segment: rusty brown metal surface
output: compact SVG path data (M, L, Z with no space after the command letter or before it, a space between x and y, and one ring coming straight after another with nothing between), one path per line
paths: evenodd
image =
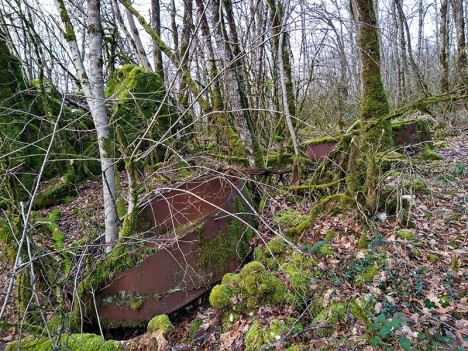
M405 146L417 144L431 140L430 134L423 133L419 131L418 127L417 122L413 122L403 126L400 128L392 131L392 137L396 146Z
M143 222L149 220L159 232L162 228L166 233L161 239L155 240L144 248L155 248L160 250L144 258L139 265L125 271L116 273L113 279L105 284L104 288L98 293L99 316L108 327L144 323L156 315L175 311L198 297L205 292L226 273L238 268L244 257L234 257L229 260L227 269L214 271L205 265L200 265L198 246L201 240L213 239L215 235L226 235L228 230L228 221L234 218L229 214L236 214L248 223L253 223L253 217L249 214L240 214L239 203L245 204L243 184L239 181L216 178L209 180L196 181L184 184L175 189L165 192L148 203L142 208ZM140 306L132 307L130 301L142 301ZM245 230L247 225L239 221L238 225Z
M309 158L313 161L321 161L326 158L330 151L336 146L338 142L333 141L335 142L325 142L307 146L306 152Z

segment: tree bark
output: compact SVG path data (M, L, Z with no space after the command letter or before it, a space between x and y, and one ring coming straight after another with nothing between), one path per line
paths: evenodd
M89 64L89 74L86 72L77 43L74 29L63 0L55 0L58 9L64 26L64 32L65 38L68 44L74 66L78 73L80 79L81 87L88 103L96 130L98 142L102 174L104 205L106 251L109 252L118 239L118 218L116 210L116 193L114 167L114 163L111 158L111 142L109 136L109 127L104 95L104 87L102 53L102 32L99 0L88 0L88 23L87 32L90 40L88 56Z
M361 115L362 119L367 120L379 117L389 113L389 105L382 81L380 67L380 54L379 35L373 0L353 0L357 11L356 18L358 25L357 43L360 50L361 74L362 95L361 110Z
M160 0L151 0L152 27L158 36L161 36L161 21ZM162 58L162 54L161 50L153 38L153 53L154 71L159 74L164 82L164 68Z
M406 19L402 6L402 0L395 0L396 9L397 9L400 20L403 25L402 30L403 39L406 32L406 41L405 39L407 50L407 54L409 61L410 66L413 72L416 82L416 86L420 94L427 98L428 94L428 88L414 59L413 51L411 42L411 38L409 26Z
M451 0L451 2L456 29L457 35L457 53L456 66L457 86L457 91L462 94L468 91L468 62L466 50L465 25L465 20L463 0Z
M142 43L140 36L131 12L127 9L126 11L127 21L129 25L130 32L136 47L136 53L139 61L143 68L152 71L152 68L150 64Z
M440 17L440 28L439 32L440 36L439 58L440 66L440 80L439 85L441 94L447 94L449 90L448 72L449 68L448 63L448 45L449 39L447 27L448 23L447 13L448 11L448 0L441 0Z

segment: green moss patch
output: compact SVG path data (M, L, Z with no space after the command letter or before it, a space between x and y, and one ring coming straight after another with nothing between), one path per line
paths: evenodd
M424 149L423 152L418 155L418 158L425 160L443 160L443 156L442 156L438 153L430 149Z
M259 262L255 261L247 264L239 274L228 273L223 278L221 284L215 286L211 292L209 299L210 303L214 308L225 309L239 312L243 312L266 305L278 305L284 303L286 298L286 289L282 282L272 274L267 272L264 265Z
M94 351L98 350L103 351L113 351L124 350L120 342L111 340L106 341L100 336L93 334L73 334L69 335L61 335L59 349L71 351ZM6 346L5 351L15 351L19 350L26 351L48 351L56 349L55 346L57 339L41 338L37 338L32 336L28 336L18 341L14 341Z
M273 216L273 222L278 225L283 229L286 229L294 227L307 220L309 216L300 212L290 207L287 208L287 209L276 211Z
M413 241L419 241L419 240L414 233L407 231L400 231L397 233L397 237L404 240Z
M292 329L296 333L300 332L304 329L300 323L296 324L294 319L288 318L285 320L272 320L267 328L263 328L259 322L254 322L245 335L244 339L245 351L260 351L266 347L274 345L277 342Z
M323 137L315 138L306 140L303 144L306 146L312 145L316 145L324 143L338 142L341 138L340 136L325 136Z
M171 331L173 328L173 326L168 316L164 314L163 315L159 315L152 318L148 324L147 329L149 332L154 331L158 331L162 333L164 335Z
M375 276L380 273L380 269L372 265L368 265L363 272L356 275L355 274L354 285L356 287L361 287L361 286L369 284L373 282Z
M315 275L314 270L317 265L316 261L310 257L298 253L294 253L286 264L282 265L281 268L286 276L291 293L288 296L288 303L296 310L301 310L302 306L308 301L314 292L310 287L314 279Z
M146 130L149 122L158 110L157 122L146 137L147 139L158 140L165 133L175 134L182 128L186 126L187 120L179 119L177 114L169 108L169 104L166 101L165 105L161 106L165 96L165 91L163 81L158 74L144 69L135 65L125 65L114 73L106 85L105 94L106 98L114 99L114 107L110 122L115 124L120 143L125 147L129 146L141 133L142 130ZM144 147L149 147L149 143L145 143ZM161 155L156 154L157 161ZM160 153L166 151L161 148Z

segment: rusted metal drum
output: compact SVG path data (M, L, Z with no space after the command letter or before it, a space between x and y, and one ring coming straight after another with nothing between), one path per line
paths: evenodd
M214 178L209 180L203 179L185 183L173 189L161 193L143 206L139 215L140 233L150 243L130 254L141 256L141 263L123 272L117 272L114 276L97 295L97 302L100 320L106 328L143 325L156 315L170 313L184 306L204 293L226 273L236 270L242 263L250 249L249 243L253 233L254 217L250 210L248 191L238 179Z
M313 161L320 161L324 160L332 149L337 145L338 141L327 141L325 142L318 143L314 144L311 144L307 145L306 152L309 158Z
M401 121L392 121L392 137L394 141L395 146L402 146L421 145L426 142L430 142L432 140L429 121L422 119L415 119L417 120Z

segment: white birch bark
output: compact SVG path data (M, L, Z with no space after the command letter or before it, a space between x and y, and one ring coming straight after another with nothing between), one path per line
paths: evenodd
M126 11L127 19L129 26L130 32L136 47L136 53L139 61L142 66L146 69L152 71L152 69L145 51L134 20L133 15L127 8Z
M104 201L105 229L106 252L110 251L118 238L118 218L116 210L116 194L114 164L110 154L109 126L107 113L105 105L103 72L102 65L102 33L100 11L100 4L99 0L88 0L87 3L89 47L88 55L89 65L89 75L82 60L70 18L68 16L63 0L55 0L56 5L60 13L65 32L65 36L70 52L74 66L77 71L81 83L81 87L88 103L96 130L99 148L102 176Z
M115 16L119 28L122 32L126 38L134 52L137 58L140 65L145 68L151 70L147 57L143 50L144 57L140 57L140 52L136 43L132 35L126 26L119 7L117 0L113 0L112 3L112 8L115 14ZM135 24L132 16L133 25L135 26ZM141 40L140 41L141 48L142 47Z

